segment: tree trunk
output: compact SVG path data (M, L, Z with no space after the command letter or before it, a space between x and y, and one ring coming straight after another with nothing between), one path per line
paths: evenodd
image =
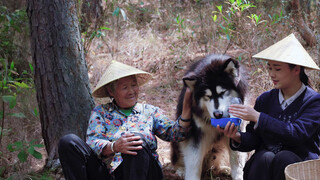
M315 28L316 30L320 30L320 19L319 21L320 13L320 1L318 2L316 2L316 15L318 18L318 19L315 24ZM317 54L318 60L318 66L320 63L320 36L319 32L316 36L317 42L317 52L316 50ZM318 90L320 90L320 83L318 83ZM320 76L320 72L319 71L317 72L319 76L318 77Z
M92 29L97 30L97 27L103 25L103 20L105 19L103 16L102 7L100 1L102 0L82 0L81 11L81 20L82 18L81 25L81 32L86 32L91 25L91 27Z
M303 18L299 0L293 0L291 1L291 5L293 16L293 18L295 22L297 28L300 34L305 41L306 41L307 45L311 47L315 45L316 43L316 37L312 31L305 22Z
M28 0L28 8L27 10L30 21L31 39L31 48L35 70L35 82L37 93L37 98L39 105L39 110L42 129L42 135L49 158L47 163L49 164L58 157L57 150L57 143L62 136L68 133L75 133L84 140L90 112L94 105L89 84L87 69L82 47L77 14L76 1L70 0L41 0Z

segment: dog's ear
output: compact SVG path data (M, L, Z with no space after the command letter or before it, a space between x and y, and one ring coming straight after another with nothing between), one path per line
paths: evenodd
M183 77L183 79L184 85L190 88L193 93L194 87L197 81L197 77L195 73L191 72L187 74Z
M235 60L231 58L227 60L225 64L225 68L226 67L224 71L230 74L234 77L240 76L239 75L239 63Z

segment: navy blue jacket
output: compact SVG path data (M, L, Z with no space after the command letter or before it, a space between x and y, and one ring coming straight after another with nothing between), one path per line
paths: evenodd
M279 89L273 89L264 93L258 97L254 108L261 113L259 119L258 126L255 130L253 121L247 125L246 132L241 132L241 144L237 147L230 147L235 150L246 152L253 150L260 151L258 150L265 149L272 150L275 148L279 150L289 150L295 153L303 160L318 159L320 153L319 149L320 133L320 94L308 87L294 102L293 102L283 111L279 102Z

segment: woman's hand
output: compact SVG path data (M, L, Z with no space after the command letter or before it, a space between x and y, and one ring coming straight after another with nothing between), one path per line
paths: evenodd
M139 139L142 137L138 136L137 136L131 133L127 133L123 135L114 143L113 148L114 152L120 152L124 154L135 155L137 155L137 150L141 150L142 148L143 141ZM111 149L111 143L108 144L108 145L104 147L103 151L103 155L105 155L107 156L113 153Z
M229 113L230 113L234 116L246 121L251 121L256 123L258 121L260 114L259 112L258 112L254 109L252 107L240 104L231 104L229 108Z
M187 87L185 94L184 93L183 105L181 117L183 119L191 119L192 117L191 113L192 101L192 93L190 89L188 88ZM188 127L190 124L190 122L186 122L180 121L180 125L184 127Z
M241 137L240 133L239 133L237 128L234 123L231 124L230 120L226 125L224 129L220 128L219 124L217 127L217 129L220 133L224 133L224 135L230 138L239 143L241 143Z

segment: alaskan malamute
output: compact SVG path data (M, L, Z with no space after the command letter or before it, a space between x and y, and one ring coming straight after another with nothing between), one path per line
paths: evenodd
M175 167L185 166L185 180L196 180L203 179L206 170L213 169L219 172L227 167L221 167L219 163L220 154L223 150L220 141L222 141L226 144L225 149L229 152L231 171L231 175L234 180L243 179L243 168L246 158L246 154L230 150L229 145L229 139L225 137L214 128L211 124L211 118L217 119L231 117L227 110L231 103L231 99L238 96L243 102L245 93L245 87L244 83L239 76L239 62L226 55L216 55L212 54L198 61L192 65L183 78L184 86L179 97L179 102L177 108L177 118L182 114L182 103L187 85L193 91L192 118L192 125L191 136L185 141L178 143L171 143L171 161ZM208 152L212 156L210 157L214 162L207 162Z

